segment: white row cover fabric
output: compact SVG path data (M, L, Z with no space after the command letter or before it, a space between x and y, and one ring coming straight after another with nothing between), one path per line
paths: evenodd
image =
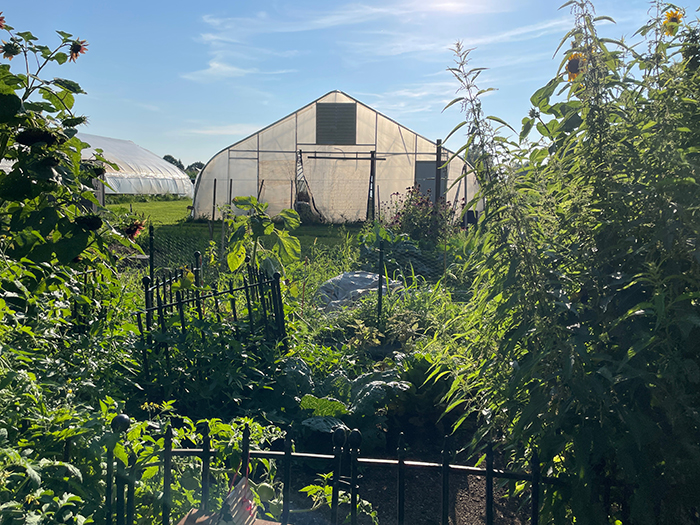
M105 164L106 172L104 176L106 194L175 194L183 197L194 198L194 187L188 175L177 167L131 141L111 138L82 133L78 133L77 137L84 142L90 144L90 148L83 149L82 155L84 159L92 158L96 149L101 149L103 157L118 166L118 171Z
M335 311L356 302L363 297L372 293L378 293L378 287L380 275L375 273L360 271L354 272L345 272L328 280L321 285L318 290L317 297L320 304L320 310L327 312ZM385 279L382 275L382 290L385 295L387 292L387 280L390 291L395 291L402 287L402 283L392 279Z
M368 197L374 192L375 213L384 213L399 196L418 183L424 193L428 189L435 193L436 144L340 91L333 91L277 122L217 153L205 166L196 182L193 214L195 218L219 219L223 208L237 196L254 196L269 204L268 213L275 215L285 208L294 208L299 155L300 150L304 177L308 184L316 208L326 220L337 223L361 221L367 219ZM461 204L472 199L478 190L476 179L462 158L456 156L443 171L441 195L461 212ZM337 121L330 120L316 108L325 104L324 111L331 105L346 106L351 111L340 111ZM373 150L377 156L374 186L370 188L370 154ZM326 137L337 129L343 143L328 144ZM441 165L452 154L444 150Z

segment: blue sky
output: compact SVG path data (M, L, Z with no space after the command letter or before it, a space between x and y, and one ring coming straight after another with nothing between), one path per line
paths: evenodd
M199 160L205 162L218 151L333 90L341 90L432 140L444 137L462 119L456 105L442 113L445 104L454 98L458 85L446 69L452 65L451 47L459 39L472 48L472 66L490 68L480 76L480 86L497 88L482 101L487 114L499 116L518 129L529 108L529 96L556 74L562 55L552 57L557 45L574 23L569 9L558 10L563 0L375 0L366 2L301 0L219 1L136 1L92 2L38 0L8 3L1 8L8 24L19 30L30 30L47 46L59 42L54 30L63 30L89 42L88 52L76 61L46 73L78 81L88 94L77 98L77 112L89 116L88 133L131 140L161 156L171 153L187 164ZM596 2L596 14L612 16L618 24L603 24L599 31L607 36L635 41L632 34L649 19L650 2L636 0ZM456 149L464 139L459 135L448 144ZM22 63L15 58L12 69L19 73Z

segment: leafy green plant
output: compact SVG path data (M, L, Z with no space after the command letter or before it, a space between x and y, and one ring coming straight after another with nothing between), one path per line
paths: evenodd
M282 269L283 265L299 259L301 247L298 239L290 235L286 228L292 230L300 225L299 215L295 211L288 209L282 210L279 216L284 225L285 229L278 229L272 219L266 213L267 203L258 202L256 198L252 197L234 197L233 202L235 207L248 213L247 215L234 215L229 212L225 214L226 222L230 232L227 259L229 270L233 273L245 262L247 256L254 265L262 268L270 275ZM271 244L266 248L266 239Z
M313 501L312 511L324 508L330 508L332 504L332 482L333 472L325 474L321 473L317 479L317 483L303 487L300 491L308 496ZM363 515L369 518L374 525L379 525L377 512L373 508L372 504L366 500L358 498L357 505L360 517ZM341 490L339 493L339 505L350 505L352 500L350 493ZM342 523L350 523L350 515L348 513Z
M472 249L468 264L475 270L461 352L475 365L454 369L455 382L451 392L452 409L467 407L460 421L478 414L485 427L475 437L475 448L486 437L514 448L523 443L530 452L537 448L545 471L565 476L567 488L548 488L544 502L545 518L555 523L690 523L698 511L694 490L700 472L696 407L699 403L697 386L700 267L697 255L698 219L695 198L700 78L697 71L697 25L680 22L684 15L675 6L653 3L651 20L637 33L647 39L648 51L598 36L592 8L587 1L571 1L576 24L561 43L572 43L561 62L562 73L532 95L533 110L524 120L519 142L497 135L503 120L483 116L475 80L480 70L468 66L468 52L458 45L454 72L464 92L454 103L462 103L472 134L465 148L477 150L474 160L486 208L470 234ZM543 138L532 144L526 139L535 126ZM664 16L673 11L676 22Z
M75 279L78 273L100 267L107 263L108 242L129 242L115 234L91 208L97 204L91 182L104 171L102 165L105 161L98 152L92 161L81 160L81 151L88 146L76 137L77 127L85 122L86 118L73 113L75 96L84 92L76 82L60 78L45 80L40 76L47 66L77 59L86 49L86 42L59 31L60 43L53 49L39 43L30 32L15 32L11 26L2 24L10 38L2 45L5 57L24 55L24 70L20 73L12 73L9 63L0 65L0 155L11 167L0 170L0 286L0 317L4 317L0 335L19 328L28 329L52 306L75 294Z

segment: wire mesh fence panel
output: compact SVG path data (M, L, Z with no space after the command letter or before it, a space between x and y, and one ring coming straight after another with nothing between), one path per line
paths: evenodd
M221 254L226 242L226 238L223 223L208 223L200 223L169 225L149 229L149 235L140 240L141 246L149 257L149 262L155 270L160 269L176 269L186 267L191 268L194 263L192 256L196 251L204 255L203 259L204 271L208 274L216 268L211 267L218 266ZM216 260L214 265L210 263L212 259ZM211 254L216 257L210 257L206 255Z

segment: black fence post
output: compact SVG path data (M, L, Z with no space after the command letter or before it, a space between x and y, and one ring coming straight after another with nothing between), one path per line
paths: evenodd
M129 472L127 478L127 496L126 507L127 505L126 514L126 525L134 525L135 509L135 487L137 468L136 463L137 459L135 454L131 453L129 457Z
M538 525L539 517L540 474L540 465L537 450L533 450L531 469L532 469L532 485L531 508L531 525Z
M379 245L379 252L378 275L378 292L377 313L377 325L379 325L381 321L382 309L383 281L384 271L384 241L385 240L381 239Z
M277 271L273 277L273 291L272 289L273 304L277 325L278 336L286 345L286 325L283 302L282 303L281 287L280 283L281 275Z
M448 436L445 436L443 445L441 470L442 476L442 516L441 525L449 525L449 476L450 472L449 457Z
M351 471L350 475L351 487L351 525L357 525L358 485L358 457L362 439L362 435L358 429L353 429L348 438L348 445L350 449Z
M172 460L172 441L173 433L172 429L169 425L165 430L164 442L163 463L164 472L163 477L163 494L162 517L162 525L170 525L171 495Z
M127 415L121 414L114 417L110 423L111 431L111 435L107 442L107 458L105 501L105 521L106 525L111 525L114 512L116 511L116 521L117 525L124 525L124 494L125 482L124 465L120 459L117 460L117 473L115 478L114 467L115 461L114 450L120 438L120 434L127 431L130 425L130 421ZM113 493L116 478L116 508L114 510Z
M152 308L153 306L151 288L151 284L153 281L150 277L144 276L142 280L144 291L145 306L146 312L145 318L146 324L146 330L148 333L148 344L151 344L151 336L150 332L152 327L152 323L153 313Z
M436 139L436 171L435 184L434 205L435 209L438 209L439 203L439 199L441 194L442 186L442 143L441 139Z
M151 283L154 279L155 266L154 261L154 227L151 223L149 226L149 276Z
M194 253L195 263L195 267L193 271L195 280L195 294L196 304L198 315L199 321L203 320L203 313L202 304L200 296L201 278L201 254L198 250ZM204 339L204 334L202 334L202 335Z
M184 310L184 304L182 295L181 291L178 290L176 293L177 311L178 310L181 327L181 332L184 337L187 330L186 326L186 322Z
M254 317L252 305L250 296L251 292L250 287L247 280L244 276L244 286L247 305L248 309L250 326L250 333L253 334L255 330Z
M283 507L281 519L281 525L288 525L290 510L291 478L292 452L292 446L291 435L288 431L285 437L284 450L283 479Z
M344 427L338 427L333 431L334 459L333 485L332 490L331 515L331 525L337 525L338 521L338 514L339 496L341 479L342 457L342 449L346 441L346 432Z
M405 499L405 462L404 455L405 457L404 442L404 433L401 431L399 438L397 450L398 465L397 484L397 525L404 525Z
M201 252L195 250L194 255L194 267L193 271L195 278L195 286L200 287L202 283L201 280L201 267L202 263Z
M493 487L494 470L493 467L493 450L492 445L490 442L487 447L486 456L486 525L493 525L494 521L494 510Z
M219 302L219 297L220 293L219 284L215 282L214 287L213 296L215 313L216 313L217 322L221 322L221 316Z
M241 465L241 477L248 476L249 463L250 443L250 429L247 423L244 428L243 436L243 440L241 448L242 452Z
M125 478L124 465L121 459L116 458L117 467L116 476L116 525L125 525L125 501L124 497L125 485Z
M200 507L205 513L208 509L209 504L210 482L210 466L211 442L208 422L204 422L202 426L202 434L203 438L202 451L202 467L201 472L202 494Z
M156 291L157 308L159 320L160 329L163 334L166 332L165 315L164 305L163 303L164 297L162 297L159 288L159 280L156 280L156 286L155 293Z
M115 439L107 445L107 454L106 461L107 463L105 497L105 521L106 525L112 525L113 507L112 497L113 495L114 465L114 448L116 444L116 439Z
M142 316L142 312L137 312L137 322L139 331L141 335L140 341L142 346L142 353L143 369L146 379L150 381L150 375L148 357L148 350L146 346L146 340L143 323Z
M236 307L236 303L234 293L233 281L229 281L230 306L235 324L238 321ZM236 331L238 331L238 329L236 326Z

